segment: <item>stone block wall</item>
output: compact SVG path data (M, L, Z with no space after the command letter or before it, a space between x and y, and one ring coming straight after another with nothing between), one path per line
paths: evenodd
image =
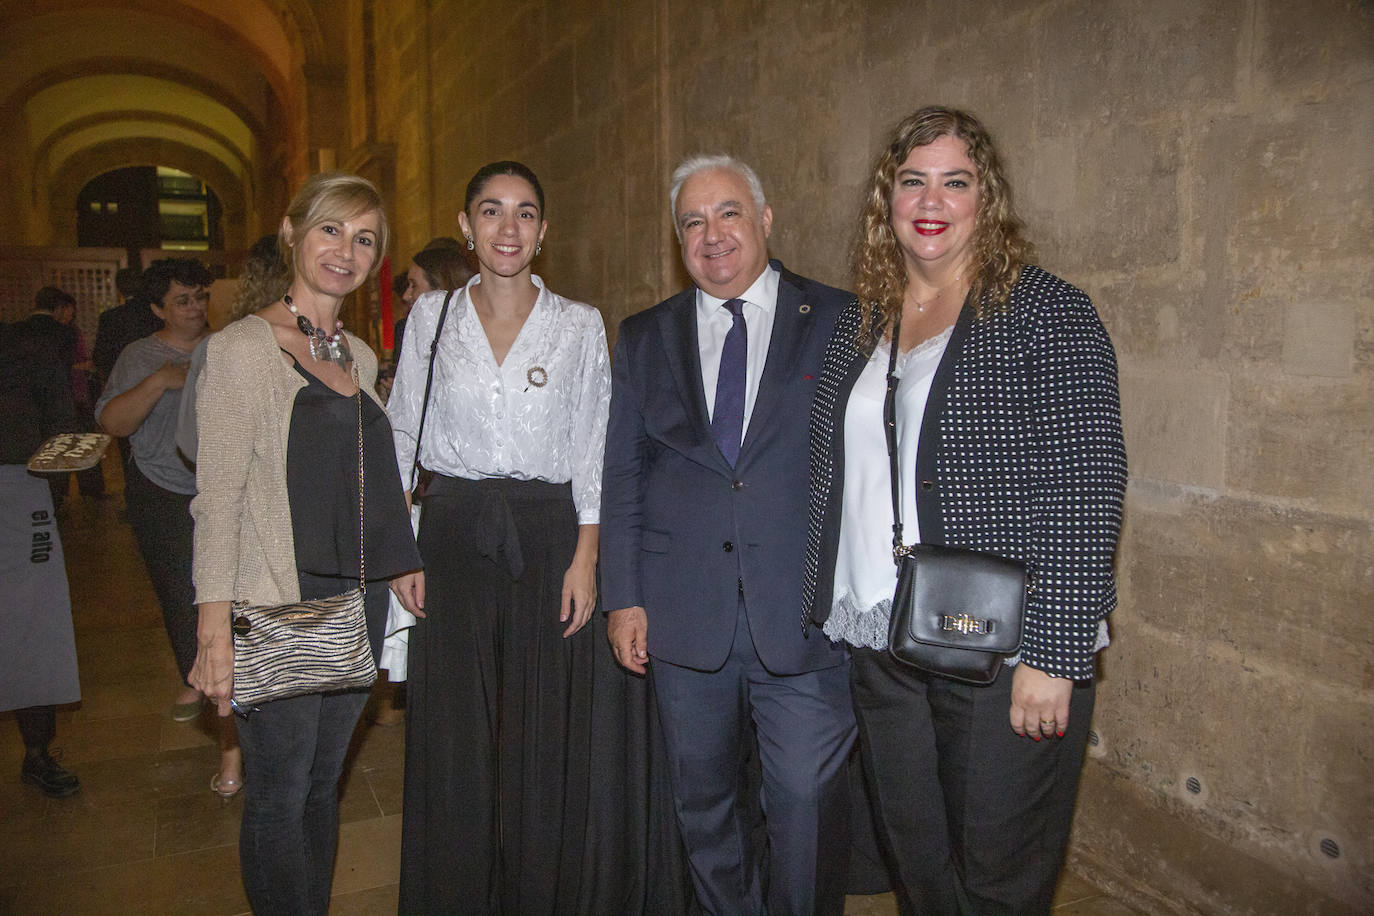
M465 180L491 158L522 158L542 176L548 195L549 236L535 269L558 291L601 307L613 338L616 322L684 284L665 202L669 171L684 154L729 150L757 164L775 214L774 253L800 272L846 286L861 185L887 129L919 105L936 102L971 108L995 131L1043 265L1092 295L1118 348L1131 473L1112 646L1102 656L1099 700L1072 850L1077 866L1159 912L1320 913L1374 911L1374 790L1374 537L1374 7L1366 0L1009 0L937 3L932 0L569 0L549 4L519 0L390 0L375 11L376 138L396 149L398 264L433 235L455 235Z

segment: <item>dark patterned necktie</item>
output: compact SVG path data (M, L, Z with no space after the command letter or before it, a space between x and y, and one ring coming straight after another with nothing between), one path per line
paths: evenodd
M744 414L747 367L747 328L743 314L743 299L731 299L722 304L732 313L733 322L723 344L711 423L713 438L731 467L735 465L740 451Z

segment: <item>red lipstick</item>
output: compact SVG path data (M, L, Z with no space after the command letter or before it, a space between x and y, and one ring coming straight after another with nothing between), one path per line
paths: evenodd
M936 236L942 233L948 229L950 225L948 222L936 220L914 220L913 225L918 234L925 236Z

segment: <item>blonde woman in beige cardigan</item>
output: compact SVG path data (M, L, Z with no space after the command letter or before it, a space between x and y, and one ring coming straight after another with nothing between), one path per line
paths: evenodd
M378 191L363 178L333 173L314 176L298 192L281 224L280 239L290 278L287 293L211 338L196 395L198 450L193 579L199 608L198 651L190 680L228 716L233 692L233 648L229 613L231 601L270 604L322 598L356 587L358 580L358 411L362 409L366 572L369 581L390 579L405 606L423 615L423 578L396 467L390 425L373 392L377 367L374 353L338 321L342 301L373 273L387 244L387 227ZM241 874L254 913L326 914L338 828L338 783L348 743L368 693L315 694L261 704L238 723L247 784L240 838ZM378 656L388 602L386 588L370 588L365 602L374 657Z

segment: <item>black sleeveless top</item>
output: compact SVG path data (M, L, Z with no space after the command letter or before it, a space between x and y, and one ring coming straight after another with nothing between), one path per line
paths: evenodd
M314 376L293 358L294 367L308 383L297 392L292 412L287 449L286 476L296 560L302 599L324 598L356 586L359 563L358 458L358 398L340 395ZM364 542L366 577L369 582L385 580L422 566L406 508L395 458L392 430L385 412L370 397L362 395L364 494ZM384 585L376 590L385 595Z

